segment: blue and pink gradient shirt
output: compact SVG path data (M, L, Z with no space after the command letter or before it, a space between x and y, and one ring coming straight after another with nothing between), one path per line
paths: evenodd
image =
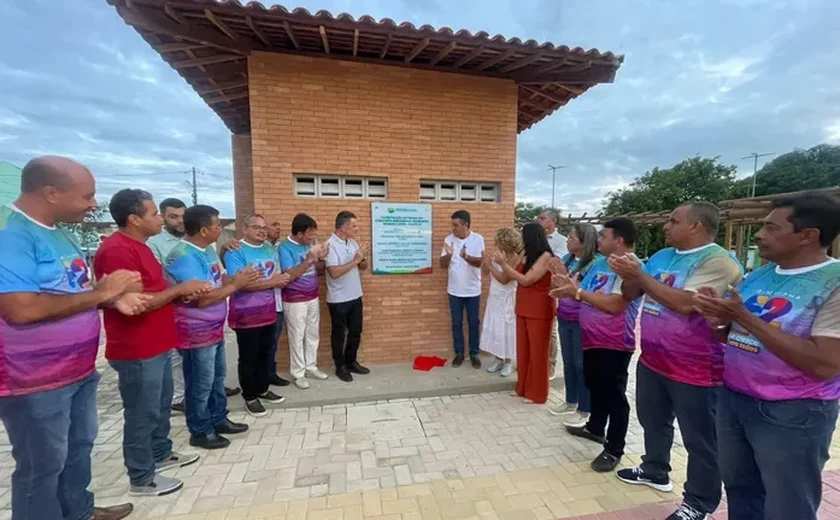
M307 302L318 298L319 281L316 267L314 263L301 276L289 283L283 291L282 298L284 303L292 303ZM278 248L281 270L285 272L304 263L311 246L307 244L301 244L288 237Z
M635 348L635 326L641 298L628 303L624 311L618 314L610 314L584 302L580 306L579 316L582 338L582 346L584 350L595 348L633 352ZM621 279L610 269L606 257L596 260L581 283L581 287L587 291L608 294L620 294L620 287Z
M567 322L578 322L581 303L573 298L561 298L558 300L557 317ZM569 275L577 278L582 282L586 275L594 264L603 256L597 255L585 266L581 269L578 257L569 262L568 261L570 254L568 253L562 257L564 264L568 262L567 270Z
M789 270L783 270L774 264L768 264L756 270L743 280L738 290L748 310L773 327L777 327L785 333L800 337L811 337L813 327L824 304L840 292L840 262L830 261L817 267ZM840 398L840 376L822 381L792 366L765 348L761 341L736 322L728 335L724 360L724 384L731 390L757 398L772 401L806 399L835 400Z
M204 347L221 343L224 339L224 324L227 313L227 304L226 299L204 307L199 307L192 303L175 303L175 319L178 332L178 349L186 349ZM190 280L212 281L214 289L221 287L224 269L212 244L205 249L183 240L168 254L164 264L166 275L174 285Z
M259 291L238 291L231 295L228 318L229 326L233 329L243 329L254 328L274 324L276 320L276 307L275 292L272 288ZM227 251L224 256L226 268L229 276L233 276L239 271L250 266L263 272L263 278L267 279L279 271L279 260L277 251L269 242L265 242L261 245L255 246L242 239L240 249Z
M0 318L0 396L26 395L60 388L84 379L94 371L100 336L100 316L95 307L64 318L43 321L26 325L13 325ZM0 214L0 293L43 293L59 295L70 295L92 290L92 280L83 252L73 236L61 227L49 227L35 221L12 206L1 206Z

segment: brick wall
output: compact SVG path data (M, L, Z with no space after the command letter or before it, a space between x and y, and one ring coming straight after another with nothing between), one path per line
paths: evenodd
M251 135L232 135L231 139L232 157L234 176L235 206L237 215L237 229L242 220L254 211L254 204L252 160L251 139Z
M324 59L257 53L249 58L252 163L253 177L249 181L245 158L237 159L237 149L244 150L246 137L233 137L237 215L250 211L248 198L253 196L253 207L270 221L278 219L289 229L293 215L305 211L319 222L319 236L325 240L332 230L335 216L340 210L352 210L359 218L362 242L371 239L370 200L332 200L296 198L293 193L294 173L322 173L387 177L389 202L419 202L419 180L424 179L492 181L501 183L502 203L433 203L433 251L440 251L444 237L450 233L450 215L457 209L467 208L473 216L473 229L491 242L497 227L513 225L516 140L516 86L510 81ZM365 316L361 355L365 363L409 362L418 354L439 354L451 358L451 338L445 272L436 265L433 275L374 276L364 272ZM326 368L332 368L329 341L329 314L322 303L320 362ZM283 341L277 358L283 367L288 364L287 346Z

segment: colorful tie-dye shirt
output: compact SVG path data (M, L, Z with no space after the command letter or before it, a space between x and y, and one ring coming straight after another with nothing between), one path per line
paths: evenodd
M581 303L573 298L560 298L558 301L557 316L561 319L567 322L578 322ZM591 268L599 259L604 258L600 255L596 255L583 269L580 269L580 263L578 257L569 262L569 258L570 254L567 253L562 259L567 266L567 271L570 276L577 276L578 280L582 281Z
M688 315L683 315L666 307L647 295L642 308L641 327L641 352L640 362L649 369L674 381L704 387L718 386L722 385L723 359L723 344L718 341L704 317L694 312ZM715 244L689 251L678 251L673 248L666 248L653 255L645 266L645 272L661 283L677 289L685 290L690 279L704 263L715 260L733 268L736 278L730 282L736 283L739 269L726 250Z
M229 326L233 329L243 329L254 328L274 324L276 320L276 309L275 292L272 288L259 291L237 291L231 296L228 320ZM242 239L240 249L227 251L224 256L226 269L229 276L233 276L239 271L249 266L262 270L266 279L279 271L279 258L276 250L268 241L259 246L252 245Z
M792 270L781 270L774 264L768 264L756 270L744 279L738 290L748 310L773 327L778 327L785 333L801 337L810 337L815 323L825 303L840 294L840 262L830 261L817 267ZM756 398L773 401L805 399L835 400L840 398L840 377L823 380L813 377L792 366L765 348L759 340L736 322L728 335L724 360L724 384L730 389Z
M179 339L178 349L186 349L204 347L221 343L224 339L224 324L227 311L226 299L204 307L199 307L192 303L175 303L175 316ZM204 250L183 239L169 254L164 263L166 275L173 284L182 283L189 280L199 280L212 282L215 289L221 287L224 269L212 244Z
M100 316L95 307L68 317L23 325L13 325L0 318L0 396L26 395L56 389L84 379L94 371L100 336ZM45 293L59 295L70 295L92 290L92 280L83 252L75 238L67 231L59 227L51 228L33 220L12 206L1 206L0 214L0 293Z
M610 314L582 301L580 308L579 317L582 339L582 346L584 350L593 348L626 351L635 351L635 326L641 298L629 302L624 312L617 314ZM621 294L621 278L610 269L606 258L601 257L592 265L580 286L587 291L608 294Z
M287 285L282 294L283 303L290 303L307 302L318 298L319 283L316 265L312 264L307 271ZM311 246L306 244L300 244L289 237L279 246L278 254L282 271L287 271L304 263Z

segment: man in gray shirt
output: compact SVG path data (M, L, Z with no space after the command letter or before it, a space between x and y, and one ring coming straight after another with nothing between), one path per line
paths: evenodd
M353 380L352 374L369 374L369 369L358 364L357 355L361 339L363 316L362 291L360 271L367 268L367 246L361 249L354 238L357 234L357 225L356 216L348 211L341 211L335 219L335 230L327 242L328 254L325 261L327 288L327 302L331 318L331 344L337 377L346 383Z
M560 218L559 212L553 208L549 208L542 211L538 217L538 221L542 226L545 231L547 239L555 257L562 259L568 253L566 237L559 233L557 229ZM558 322L554 319L552 330L550 350L550 379L556 378L556 367L559 345Z

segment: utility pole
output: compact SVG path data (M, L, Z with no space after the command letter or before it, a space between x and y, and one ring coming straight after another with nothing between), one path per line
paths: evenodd
M192 201L193 205L197 205L197 174L198 172L194 166L191 170L192 178L191 182L186 180L187 187L188 185L191 189L191 193Z
M548 165L548 169L552 171L552 201L551 207L556 208L555 198L556 184L556 170L565 168L568 166L560 166Z
M754 170L752 178L751 189L749 195L750 199L751 198L755 197L756 186L757 176L757 164L758 158L763 157L769 156L776 155L776 153L760 153L753 152L746 156L741 158L741 160L745 160L750 158L754 158Z

